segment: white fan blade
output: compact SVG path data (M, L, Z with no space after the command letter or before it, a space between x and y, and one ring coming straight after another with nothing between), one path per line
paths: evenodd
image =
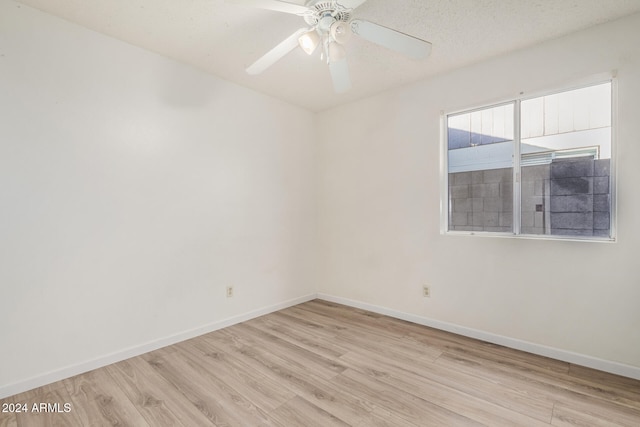
M299 15L303 15L309 11L308 7L302 5L276 0L225 0L226 2L238 4L256 8L264 9L287 13Z
M351 28L354 33L367 40L415 59L424 59L431 53L431 43L397 31L368 21L360 20L353 20L351 23Z
M341 93L345 92L351 88L351 84L348 67L346 59L343 59L338 61L332 62L329 65L331 75L335 92L337 93Z
M298 40L301 35L309 31L307 28L301 28L264 55L246 69L246 73L253 75L259 74L271 66L290 52L299 45Z
M347 9L355 9L368 0L337 0L337 3Z

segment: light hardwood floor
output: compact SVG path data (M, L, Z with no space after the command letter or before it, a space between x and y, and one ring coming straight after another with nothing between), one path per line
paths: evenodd
M365 427L390 426L640 426L640 382L428 328L384 316L319 300L315 300L6 399L2 403L26 403L30 410L33 403L72 403L69 413L0 413L0 426L214 426L350 426Z

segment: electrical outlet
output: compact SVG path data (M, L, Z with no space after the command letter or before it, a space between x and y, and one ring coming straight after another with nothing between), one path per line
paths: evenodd
M430 297L431 295L430 291L430 287L426 285L424 285L423 288L423 297Z
M232 286L228 286L226 289L226 297L229 298L234 296L234 287Z

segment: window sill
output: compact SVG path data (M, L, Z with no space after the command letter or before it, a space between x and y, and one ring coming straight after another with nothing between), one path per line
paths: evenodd
M537 240L562 241L586 242L601 243L616 243L616 237L577 236L547 235L519 234L477 231L446 231L440 234L451 236L468 236L493 238L512 239Z

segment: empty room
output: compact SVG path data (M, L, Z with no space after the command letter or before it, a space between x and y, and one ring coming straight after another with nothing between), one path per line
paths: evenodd
M634 426L640 425L640 194L640 0L287 0L0 0L0 426Z

